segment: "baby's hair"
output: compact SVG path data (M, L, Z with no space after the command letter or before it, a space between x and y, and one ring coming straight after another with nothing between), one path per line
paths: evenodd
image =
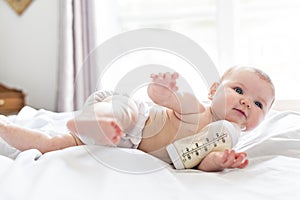
M263 71L260 69L254 67L246 66L235 66L230 68L226 71L225 71L220 80L220 82L221 82L234 71L239 70L247 70L251 71L255 73L263 80L267 81L273 88L274 91L274 87L275 88L273 83L271 79L268 74Z

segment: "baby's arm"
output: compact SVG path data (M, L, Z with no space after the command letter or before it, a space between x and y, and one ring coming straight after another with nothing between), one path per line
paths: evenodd
M204 107L193 94L187 93L178 93L178 87L176 81L179 76L176 72L172 74L168 73L151 74L152 82L148 87L148 94L152 101L157 104L171 109L178 113L183 114L199 113L204 111Z
M225 150L224 152L218 151L220 152L212 152L207 155L201 162L198 166L198 169L203 171L212 172L221 171L225 169L226 168L243 168L247 166L249 161L246 158L247 154L244 152L237 153L233 150Z
M11 122L4 116L0 114L0 135L7 143L16 148L22 151L30 149L38 149L40 152L45 153L47 152L61 149L79 144L80 144L80 140L79 140L74 136L70 134L63 134L65 135L51 137L39 131L35 130L28 129L17 125Z

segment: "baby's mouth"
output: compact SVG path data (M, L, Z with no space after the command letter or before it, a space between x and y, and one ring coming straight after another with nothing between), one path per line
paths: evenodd
M238 112L242 115L247 119L247 117L246 113L242 110L235 108L232 109Z

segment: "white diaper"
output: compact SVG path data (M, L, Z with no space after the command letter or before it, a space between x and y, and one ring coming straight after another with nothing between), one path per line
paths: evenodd
M137 148L139 145L142 139L142 133L145 126L146 120L148 119L149 115L150 106L148 103L136 101L136 103L138 107L138 119L135 126L131 129L125 132L125 134L121 139L120 143L117 145L120 147L133 148Z

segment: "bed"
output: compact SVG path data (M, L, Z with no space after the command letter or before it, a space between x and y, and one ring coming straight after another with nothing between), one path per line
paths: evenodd
M4 145L2 140L0 149L5 155L0 155L0 199L6 200L15 199L41 200L66 199L80 200L85 199L91 200L98 199L175 199L231 199L235 200L246 199L280 200L285 199L291 200L300 198L300 115L299 110L288 110L287 104L281 104L277 103L260 126L252 132L243 133L235 149L248 152L249 166L244 169L225 170L221 172L210 173L194 170L175 170L172 166L138 150L95 146L80 146L52 152L41 155L39 151L33 149L17 154L15 150ZM72 113L56 113L45 110L36 110L27 106L20 111L18 115L10 116L11 120L21 125L42 130L53 134L66 132L64 124L68 118L72 116Z

